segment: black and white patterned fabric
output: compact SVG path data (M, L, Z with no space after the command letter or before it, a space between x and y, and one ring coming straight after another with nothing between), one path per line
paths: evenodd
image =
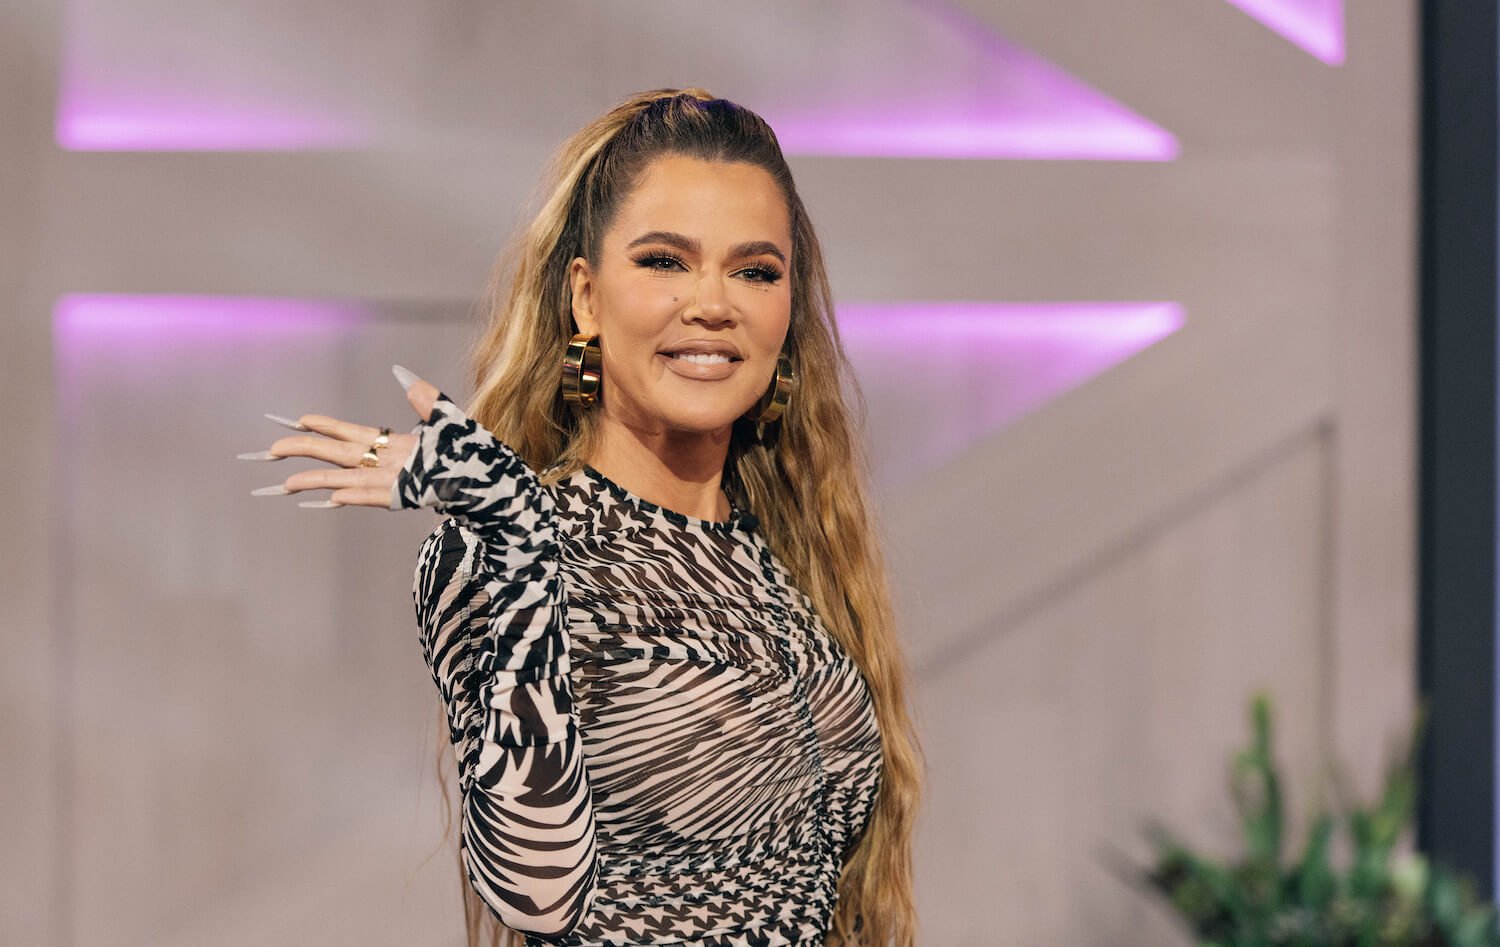
M506 925L526 933L527 945L749 947L823 943L835 903L840 866L869 821L882 766L879 731L865 681L760 536L754 514L736 507L724 523L689 517L649 503L588 467L545 487L521 459L441 394L392 490L391 509L429 507L446 516L419 549L413 592L423 652L446 709L462 795L461 847L472 886Z

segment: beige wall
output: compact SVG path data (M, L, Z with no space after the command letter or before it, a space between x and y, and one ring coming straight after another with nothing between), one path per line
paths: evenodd
M247 492L286 477L290 465L233 461L281 435L260 413L320 411L391 425L412 423L386 366L397 361L460 393L468 307L551 146L626 90L696 83L749 104L819 85L816 50L849 68L901 38L900 4L793 20L793 3L719 21L668 3L646 18L609 5L339 5L219 3L210 11L161 0L79 4L118 48L179 45L205 62L229 52L265 71L265 84L356 115L374 135L367 149L281 154L64 154L51 141L63 22L56 3L16 0L0 9L0 346L12 432L3 494L0 821L0 944L459 944L456 869L439 843L436 701L417 647L409 596L411 558L431 519L306 510ZM1415 5L1348 4L1348 63L1329 68L1225 4L1198 0L965 1L965 12L1176 134L1183 154L1170 163L793 159L842 299L1177 299L1187 312L1186 329L981 442L919 486L882 493L880 509L911 654L931 780L917 858L924 945L1186 944L1166 913L1110 875L1102 850L1142 854L1140 822L1158 816L1214 849L1235 843L1224 763L1246 737L1250 690L1273 688L1299 823L1320 754L1335 752L1370 792L1388 740L1407 724L1413 698ZM70 348L66 377L54 374L51 305L63 292L188 293L362 300L349 323L203 335L143 348L105 330Z

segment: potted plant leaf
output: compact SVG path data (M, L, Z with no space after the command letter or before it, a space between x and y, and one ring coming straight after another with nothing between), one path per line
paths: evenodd
M1426 708L1420 708L1406 750L1387 767L1381 798L1372 807L1346 806L1339 816L1320 810L1312 819L1303 848L1294 860L1285 859L1282 781L1273 757L1271 699L1262 692L1252 699L1253 742L1233 758L1230 785L1241 823L1244 853L1228 863L1196 853L1158 822L1150 821L1145 830L1156 855L1150 867L1133 866L1126 878L1167 902L1194 934L1200 947L1500 947L1494 905L1479 898L1472 880L1431 862L1420 853L1393 854L1411 826L1416 800L1415 754L1425 722ZM1352 854L1346 866L1335 867L1329 851L1337 827L1345 829Z

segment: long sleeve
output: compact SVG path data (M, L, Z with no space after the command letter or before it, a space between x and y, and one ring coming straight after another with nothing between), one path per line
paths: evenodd
M595 814L570 683L563 586L557 563L558 528L552 499L520 456L463 413L446 395L440 395L429 419L412 429L419 442L399 472L391 494L390 509L429 507L449 517L421 544L412 590L424 656L443 701L458 763L462 808L461 846L471 885L503 922L510 928L548 938L566 935L589 910L597 892L598 862Z

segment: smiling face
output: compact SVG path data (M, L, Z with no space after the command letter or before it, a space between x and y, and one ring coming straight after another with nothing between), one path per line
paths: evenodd
M790 324L791 298L789 271L792 249L788 207L773 178L761 168L743 163L720 163L673 155L653 161L603 238L597 269L580 256L570 264L574 319L581 332L598 335L603 358L600 405L606 424L622 424L642 436L675 438L683 434L722 433L768 389Z

